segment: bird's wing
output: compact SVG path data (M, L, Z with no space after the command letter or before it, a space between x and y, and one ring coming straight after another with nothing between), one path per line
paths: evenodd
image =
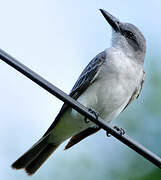
M141 83L140 81L140 85L133 93L127 104L124 108L123 111L126 109L129 104L131 104L131 102L138 98L142 89L145 79L145 72L143 69L143 77Z
M97 75L102 65L105 61L106 57L106 53L107 52L103 51L90 61L90 62L83 71L76 82L71 91L69 95L70 96L74 99L76 100L89 86L91 84L95 81L97 80ZM48 134L55 126L64 112L69 108L69 105L65 103L64 103L62 107L59 112L54 121L44 135L44 136Z
M104 50L103 52L97 55L87 66L81 74L73 87L70 93L70 96L74 98L75 99L76 99L87 89L90 84L94 82L97 78L97 74L100 68L105 61L106 57L106 53Z
M85 138L95 133L101 129L100 127L95 128L93 127L89 128L88 128L72 137L69 141L67 145L65 146L65 150L71 147L79 142ZM145 73L143 70L143 77L141 83L140 81L140 86L134 91L129 101L125 107L124 110L125 110L128 105L134 100L138 98L142 89L143 84L145 80Z

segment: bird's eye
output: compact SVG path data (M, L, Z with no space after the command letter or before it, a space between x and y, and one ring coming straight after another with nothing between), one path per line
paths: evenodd
M132 32L130 31L125 31L124 34L127 38L131 39L135 39L135 38Z

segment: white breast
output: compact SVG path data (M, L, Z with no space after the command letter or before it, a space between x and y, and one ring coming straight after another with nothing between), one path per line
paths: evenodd
M112 51L111 49L107 51L107 60L103 66L99 73L96 81L79 97L78 101L88 107L91 107L100 113L101 116L108 121L110 121L118 116L118 115L124 108L127 104L131 97L133 93L139 86L141 82L143 76L143 72L142 67L126 56L120 51Z
M140 88L140 84L142 80L143 76L143 72L142 67L137 64L132 60L123 54L121 51L117 50L117 51L110 48L107 52L107 57L106 61L95 78L95 80L78 99L78 101L87 107L92 108L98 112L102 118L109 122L117 117L121 111L122 111L129 101L134 91L138 88ZM82 131L87 128L93 126L97 126L93 122L85 123L83 116L73 109L69 108L62 116L54 130L52 135L52 139L58 139L59 141L63 141L72 136Z

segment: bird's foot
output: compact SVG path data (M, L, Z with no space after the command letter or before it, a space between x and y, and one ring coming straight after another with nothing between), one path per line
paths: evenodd
M124 135L125 134L125 130L124 129L117 126L112 127L121 135ZM110 135L109 132L106 131L106 135L107 137L111 137L111 133Z
M88 109L90 113L94 114L95 118L98 119L99 115L99 113L91 108ZM86 116L84 119L85 123L89 123L90 122L87 118Z
M89 123L90 122L87 118L86 116L84 119L85 124L86 123Z
M111 137L111 134L107 131L106 130L106 135L107 137Z
M125 130L124 129L117 126L112 127L117 131L118 131L120 135L124 135L125 134Z
M93 109L91 108L88 109L89 111L90 112L94 115L97 120L99 116L99 113Z

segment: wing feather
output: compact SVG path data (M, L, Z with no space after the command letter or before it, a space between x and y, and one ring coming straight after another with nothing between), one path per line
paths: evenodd
M99 54L93 59L90 62L83 71L76 82L71 91L69 95L70 96L74 99L76 100L88 87L95 79L96 81L96 77L95 77L100 68L105 61L106 57L106 52L104 51ZM69 105L65 103L64 103L62 107L59 112L54 121L44 135L44 136L48 134L56 125L62 115L69 107Z

